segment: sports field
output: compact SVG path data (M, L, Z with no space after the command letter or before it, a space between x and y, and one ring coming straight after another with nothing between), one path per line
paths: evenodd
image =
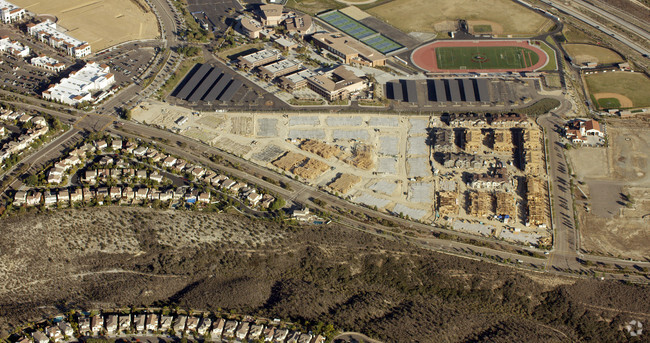
M470 25L490 25L492 33L500 35L508 34L533 36L549 29L553 25L551 20L511 0L493 0L487 1L469 0L393 0L388 2L384 1L377 1L379 5L368 9L365 11L382 19L393 26L405 32L428 32L439 33L435 25L450 21L454 22L459 19L466 19Z
M94 53L103 49L126 41L156 38L159 34L157 19L144 0L18 0L10 0L16 5L25 8L32 13L53 15L58 18L57 25L65 28L72 37L89 42Z
M517 71L533 71L544 67L549 61L547 54L537 46L531 45L526 41L518 41L510 40L508 41L439 41L422 46L414 51L411 58L415 65L430 72L494 72Z
M593 99L597 101L601 108L621 108L644 107L650 106L650 78L641 73L621 72L602 72L598 73L585 75L586 83Z
M523 69L537 64L539 60L539 56L531 50L525 48L508 46L502 47L485 47L477 46L475 47L443 47L435 49L437 61L437 65L439 69Z

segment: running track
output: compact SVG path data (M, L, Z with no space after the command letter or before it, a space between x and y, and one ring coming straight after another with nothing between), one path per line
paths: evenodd
M529 42L524 40L479 41L474 41L468 40L466 41L440 41L431 43L418 48L412 53L411 58L412 62L418 67L429 72L440 73L456 73L479 72L505 72L514 71L518 72L525 71L534 71L541 68L547 64L549 58L545 52L536 46L529 44ZM451 69L438 69L435 49L438 47L475 47L477 46L509 46L527 48L539 55L539 61L534 65L526 68L514 69L459 69L455 70Z

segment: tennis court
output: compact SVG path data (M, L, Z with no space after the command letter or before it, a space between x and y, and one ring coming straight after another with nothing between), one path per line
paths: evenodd
M320 15L319 17L329 24L349 35L359 40L361 40L369 36L376 34L377 32L371 29L348 16L338 11L333 11Z
M335 10L319 15L319 18L336 28L358 40L381 53L386 54L403 48L403 45L398 43L370 28L366 26L358 21L339 11Z
M363 43L382 53L382 54L386 54L391 52L402 48L403 46L386 37L382 35L379 35L362 40Z

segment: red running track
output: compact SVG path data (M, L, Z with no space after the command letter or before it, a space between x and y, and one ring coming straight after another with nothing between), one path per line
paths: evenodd
M510 40L500 40L500 41L486 40L468 41L442 41L434 42L418 48L412 53L411 58L412 62L418 67L429 72L440 73L494 72L508 72L513 71L517 72L526 71L534 71L541 68L547 64L549 57L542 49L530 44L528 41ZM526 48L536 53L539 57L538 62L534 65L526 68L512 69L439 69L437 65L437 61L435 49L438 47L475 47L478 46L510 46Z

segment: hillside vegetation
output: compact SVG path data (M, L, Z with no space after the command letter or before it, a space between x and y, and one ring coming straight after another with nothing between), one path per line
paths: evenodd
M598 340L612 342L629 340L618 326L631 319L648 320L650 293L645 287L615 283L561 278L547 274L524 272L488 263L439 254L400 242L392 241L335 226L306 226L257 220L234 214L208 214L181 211L160 212L149 209L109 207L77 210L62 210L45 215L26 214L0 221L0 324L5 334L21 323L71 308L108 308L133 305L177 305L183 308L214 310L221 309L312 323L330 323L343 330L355 330L389 342L566 342Z

